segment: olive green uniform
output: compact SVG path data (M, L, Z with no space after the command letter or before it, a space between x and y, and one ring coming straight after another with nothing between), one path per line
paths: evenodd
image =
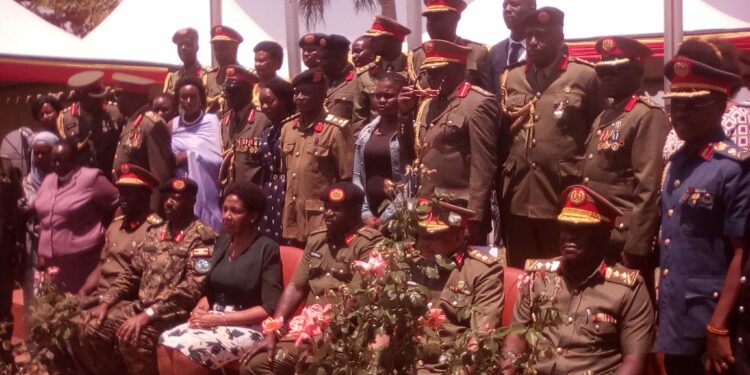
M561 310L564 322L543 331L553 349L551 358L541 358L535 368L539 374L614 374L625 355L648 353L652 348L654 336L654 311L642 277L637 272L618 265L607 267L604 263L580 285L574 285L566 276L562 266L562 257L546 260L526 260L525 270L531 273L532 281L531 293L525 290L520 291L514 310L512 324L529 325L532 320L529 301L541 295L556 296L553 302L555 307Z
M323 201L320 199L328 185L339 181L352 179L354 143L348 121L324 112L319 118L309 124L301 124L299 115L292 116L282 124L280 139L283 154L282 159L287 185L283 213L283 237L304 243L309 233L323 224Z
M271 124L269 119L261 112L256 110L254 104L250 103L239 111L228 110L221 119L222 154L224 158L221 168L220 181L224 187L235 180L243 184L251 183L261 185L261 175L263 158L260 152L262 131Z
M644 256L649 254L659 226L659 208L657 202L664 163L661 154L670 127L668 118L662 109L645 97L633 96L603 111L595 120L588 140L585 160L582 171L583 183L601 195L623 212L623 216L618 217L612 233L608 255L617 257L622 250L630 254Z
M206 74L208 70L204 68L199 64L194 65L196 66L189 67L183 66L179 69L173 72L168 73L165 79L163 88L163 92L169 94L173 95L176 93L174 91L177 83L181 78L190 76L197 77L202 77Z
M130 265L111 285L100 299L110 307L107 317L100 326L91 322L82 327L80 335L81 355L77 356L88 370L97 374L123 374L123 362L129 374L157 374L155 351L158 338L161 332L185 321L202 294L202 282L209 269L215 236L214 230L196 219L184 230L176 234L172 238L168 237L168 222L164 223L149 230L143 243L137 249ZM154 309L155 316L141 332L135 343L117 343L116 332L124 321L148 308ZM133 301L123 300L137 292L137 299Z
M290 282L296 286L303 288L307 293L305 305L319 304L323 307L328 301L325 292L337 290L340 286L350 282L354 277L358 277L359 273L351 271L350 265L357 260L366 261L372 248L381 240L382 236L378 231L369 227L363 226L355 232L345 237L344 243L332 243L328 238L327 228L323 227L311 232L303 256L294 273ZM294 345L295 339L287 335L281 338L277 345L277 350L286 354L282 361L275 361L272 366L267 359L267 352L256 354L241 370L240 374L293 374L300 350Z
M79 103L75 102L61 112L57 119L57 126L58 134L63 139L70 139L75 142L78 149L77 162L82 165L100 169L108 178L112 177L111 172L120 132L119 119L119 111L114 104L105 104L105 109L99 113L93 114L86 112Z
M469 48L472 50L467 59L466 70L466 81L487 90L495 85L491 82L490 73L490 69L489 52L486 45L478 43L458 37L454 43L461 46ZM418 80L420 68L425 58L425 53L422 46L419 46L408 53L408 72L410 81L419 83L423 87L427 86Z
M201 76L207 95L207 106L206 111L210 113L214 113L221 117L226 109L226 102L223 91L224 76L223 72L219 78L220 72L224 70L217 67L208 70Z
M114 158L112 174L115 175L122 163L137 165L149 171L161 184L172 178L175 164L174 156L171 151L171 138L169 128L160 115L148 109L150 106L145 106L130 117L121 132ZM158 191L153 191L150 206L154 212L161 212L161 195Z
M355 80L356 72L353 64L348 64L344 71L342 78L338 81L328 81L328 89L326 97L325 106L329 113L349 121L352 134L355 140L364 124L363 119L356 116L354 110L356 101L360 99L357 93L357 84Z
M503 114L503 127L505 142L509 142L509 154L501 170L502 191L500 199L505 243L510 267L521 267L527 258L550 257L558 253L557 234L558 226L555 220L559 210L558 199L564 188L581 181L580 162L585 152L585 143L594 120L604 107L604 99L600 91L598 78L591 64L578 59L562 56L548 67L540 70L530 63L513 65L506 69L501 79L500 103Z
M488 218L490 197L498 167L498 152L497 147L499 111L495 98L491 93L465 82L443 100L438 97L426 99L420 103L415 125L420 162L432 172L421 177L420 194L428 195L437 190L468 198L468 208L477 214L469 220L481 222Z
M504 302L503 283L503 269L496 258L484 254L474 249L469 249L453 256L453 262L456 267L451 270L440 269L438 279L432 280L424 277L416 282L428 287L431 291L433 307L439 306L445 314L447 321L442 327L440 332L441 340L441 351L428 352L424 361L418 362L418 374L444 374L448 370L447 365L438 365L442 351L451 348L458 336L469 329L476 332L487 331L499 327ZM462 318L467 309L471 311L466 318ZM428 340L427 344L434 343ZM418 272L413 274L422 275Z
M408 79L408 61L406 55L401 54L399 57L392 61L388 61L380 57L376 57L374 61L362 67L356 69L356 88L358 97L354 104L354 111L356 118L362 122L362 126L368 123L378 116L375 106L372 105L378 80L387 72L395 72L402 75Z

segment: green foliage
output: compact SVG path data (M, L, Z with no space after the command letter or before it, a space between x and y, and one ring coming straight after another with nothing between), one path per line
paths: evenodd
M65 0L15 0L19 3L54 25L74 34L82 38L91 31L105 19L119 4L120 0L77 0L73 1Z

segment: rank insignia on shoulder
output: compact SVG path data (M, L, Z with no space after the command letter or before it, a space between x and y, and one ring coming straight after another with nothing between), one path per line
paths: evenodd
M159 225L163 223L163 219L159 216L156 214L150 214L147 218L147 220L150 224L155 225Z
M332 114L328 114L326 117L325 121L331 124L338 126L339 128L343 128L348 125L349 121L343 118L336 116Z
M381 235L381 233L377 230L371 227L367 226L363 226L356 232L359 234L370 240L375 238Z
M528 259L525 263L524 270L528 272L541 271L556 272L559 268L561 264L560 260L538 259Z
M632 270L620 269L612 267L607 267L605 270L605 274L604 276L605 280L611 282L631 287L635 284L638 278L639 272L636 270Z
M720 141L713 144L713 150L720 154L733 159L743 161L748 159L749 153L738 146L731 144L729 144L723 141Z
M497 262L497 258L496 258L492 256L475 249L471 249L468 253L470 257L480 261L486 264L491 265Z

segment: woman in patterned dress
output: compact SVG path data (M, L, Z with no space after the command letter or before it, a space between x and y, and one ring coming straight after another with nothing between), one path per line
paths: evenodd
M290 83L280 78L275 78L265 84L260 91L260 97L261 110L272 123L264 129L262 136L261 152L263 157L262 189L267 202L265 213L260 224L261 233L265 234L280 243L284 242L281 236L282 230L282 216L284 200L284 196L286 189L286 178L281 169L282 157L279 143L282 121L294 113L295 107L292 96L292 87Z
M160 374L206 374L238 359L241 352L262 338L261 322L273 314L282 290L282 275L278 244L258 231L258 222L265 208L265 200L260 187L254 184L242 184L234 183L227 186L222 207L222 221L225 233L218 238L215 245L211 267L204 283L204 295L190 314L189 321L161 334L157 355Z

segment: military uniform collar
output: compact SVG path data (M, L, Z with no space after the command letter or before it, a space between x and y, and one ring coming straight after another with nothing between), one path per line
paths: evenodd
M395 72L400 72L404 71L407 65L407 57L401 52L398 57L390 62L384 58L379 59L379 65L382 72L388 72L389 70Z
M576 287L582 287L591 283L593 283L599 280L604 280L606 275L607 265L605 261L602 261L592 272L589 276L579 283ZM564 278L569 281L572 281L568 274L566 272L565 262L563 260L562 265L558 270L558 273Z
M160 236L160 240L163 242L167 241L171 241L177 244L183 241L187 234L189 234L199 221L195 219L184 229L176 233L170 235L169 231L169 227L168 222L165 226Z
M728 147L727 143L728 139L722 129L717 129L703 144L703 145L694 150L688 148L686 144L683 144L679 149L674 152L670 158L670 160L674 160L695 155L706 161L712 160L714 150L722 151Z
M145 223L149 215L149 213L141 218L139 218L132 220L128 220L128 218L124 216L123 217L121 225L121 230L126 232L131 233L137 230L144 223Z
M195 75L196 76L200 76L203 70L203 69L199 62L197 60L195 64L191 66L187 66L183 65L180 69L180 73L184 74L191 73Z
M352 81L354 77L355 73L355 68L353 64L347 63L340 73L339 77L335 80L330 80L329 84L329 88L334 89L342 83Z
M317 132L321 132L323 128L328 112L327 110L324 110L312 121L306 124L301 124L301 116L299 116L294 119L293 127L298 129L300 131L306 131L312 129Z
M527 71L531 70L535 75L539 70L543 73L545 77L549 78L557 71L566 71L569 63L569 59L567 55L559 54L554 61L544 68L540 69L534 64L531 61L527 60L525 69Z

